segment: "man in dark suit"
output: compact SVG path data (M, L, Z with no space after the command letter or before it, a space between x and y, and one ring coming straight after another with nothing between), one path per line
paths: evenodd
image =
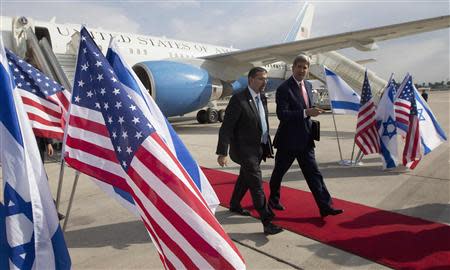
M427 102L428 98L428 94L425 89L422 89L422 91L421 95L423 99Z
M311 118L320 114L323 110L311 106L312 98L312 86L310 82L304 80L309 71L310 60L308 56L304 55L299 55L294 60L292 69L293 75L278 87L276 94L277 116L280 121L279 126L274 141L274 147L278 149L275 158L275 166L270 181L270 185L271 191L269 199L269 208L280 210L285 210L284 206L280 202L280 186L283 177L290 167L296 158L317 205L321 216L336 215L344 212L340 209L336 209L332 207L332 200L324 182L315 159L315 154L314 149L315 145L311 133Z
M230 156L232 160L240 165L240 172L230 202L230 211L243 215L250 215L249 211L242 208L240 203L247 190L250 190L251 195L254 207L258 212L264 227L264 234L275 234L281 232L281 228L270 222L274 215L267 207L266 198L262 186L262 176L260 166L260 161L269 157L273 157L269 133L267 102L263 93L261 93L265 88L267 81L267 72L264 68L256 67L250 70L248 76L248 88L241 92L234 95L230 100L225 112L225 116L219 132L219 138L216 152L219 165L224 167L227 163L228 146L230 149Z

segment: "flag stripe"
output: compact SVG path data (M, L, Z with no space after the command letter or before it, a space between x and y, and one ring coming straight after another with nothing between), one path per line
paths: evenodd
M50 131L46 130L33 128L33 132L37 137L52 138L60 140L62 140L62 139L64 135L63 133Z
M161 139L161 137L155 133L154 132L154 136L152 133L151 139L152 137L156 142L164 151L171 159L177 167L179 171L181 171L184 177L187 181L188 186L189 186L191 191L193 191L199 200L206 206L207 206L207 204L197 187L190 176L188 174L184 168L183 168L178 160L173 153ZM160 151L155 152L160 154Z
M159 238L147 217L147 213L145 211L142 207L142 204L140 200L139 201L137 209L139 209L142 213L141 218L143 222L149 233L153 243L154 243L163 265L167 269L184 269L183 265L178 259ZM132 196L137 198L137 195L131 191ZM172 268L175 266L170 262L173 261L177 268Z
M151 146L147 148L141 148L136 152L136 156L143 165L138 168L152 168L151 173L160 179L167 179L164 183L166 187L170 189L173 192L178 195L177 199L178 198L182 200L186 205L191 207L186 210L192 209L200 215L205 215L201 218L206 222L210 224L217 224L212 214L207 207L196 207L194 202L200 199L197 194L193 193L192 187L188 187L184 184L179 184L184 182L175 175L171 173L172 171L170 167L165 166L169 163L166 161L162 161L151 154L156 152L155 150L151 150ZM152 134L148 141L151 142L155 134ZM216 230L216 232L223 232L222 228L221 230ZM151 145L151 143L143 143L146 145ZM145 175L146 171L139 173ZM187 199L183 197L188 196ZM156 145L157 143L156 139L155 141ZM140 175L136 175L137 178Z
M53 109L43 105L43 104L36 101L37 100L30 99L26 97L22 97L23 104L30 106L42 111L45 114L47 114L56 118L60 118L61 116L61 112L60 110L58 111L53 110Z
M114 151L100 146L97 144L86 141L69 136L68 136L66 144L73 149L81 150L82 151L100 157L105 160L111 161L115 163L118 163L117 158Z
M109 138L109 133L105 126L101 124L94 121L92 121L88 119L75 116L71 116L69 122L70 120L69 124L73 127L74 127L86 130L103 136Z
M186 240L180 233L179 229L173 226L180 224L176 224L172 221L169 221L160 211L155 204L161 203L157 200L161 200L157 192L149 188L145 190L141 189L141 185L145 185L143 179L134 180L131 178L133 182L132 185L132 193L135 200L141 211L149 221L161 241L161 245L163 242L169 250L170 249L177 257L181 259L187 268L198 268L197 264L199 263L210 266L191 245L191 242ZM132 174L135 174L134 170L130 167ZM183 231L184 227L180 229Z
M23 101L25 100L28 101L23 103L27 104L25 103L29 102L32 104L37 104L56 113L60 114L61 112L61 108L57 103L53 102L52 103L53 99L51 100L46 99L38 96L25 90L19 88L18 90Z
M61 107L65 109L67 111L68 107L69 109L70 101L70 95L68 91L63 91L56 93L56 95L57 99L52 96L48 97L51 99L56 102L56 103L61 105Z
M196 208L191 202L197 199L193 197L187 201L181 197L177 197L169 193L163 198L173 198L169 201L173 203L176 198L180 199L186 204L179 204L175 205L171 208L167 206L165 200L161 197L156 203L163 203L166 208L159 210L163 213L175 213L173 209L177 209L180 215L186 215L185 219L191 216L186 214L190 211L194 211L200 214L205 223L206 221L215 231L223 236L224 232L220 227L216 227L218 224L214 220L213 216L207 207ZM131 171L131 166L128 173L132 179L140 177L141 181L135 181L139 188L144 194L148 194L151 187L144 183L144 179L139 175L147 175L155 173L155 168L161 169L165 166L156 159L151 162L152 166L152 171L148 173L146 165L142 164L143 165L132 163L132 168L141 168L137 171ZM167 193L167 188L173 192L178 193L166 185L169 179L174 176L160 176L157 171L155 177L165 179L164 185L160 184L160 188L164 186L166 191L159 189L156 190L156 196ZM180 228L185 234L190 223L185 221L177 215L169 218L175 225L184 224ZM191 232L195 234L186 236L189 239L193 239L194 243L202 242L194 236L200 237L195 232ZM179 192L179 196L189 196L189 191L184 194ZM135 159L133 163L138 161L143 162L139 159ZM153 186L159 183L158 181L153 182ZM146 160L148 160L149 156L145 155ZM188 206L188 208L182 209L180 208ZM222 241L224 239L218 238ZM137 151L140 152L141 148ZM205 221L205 215L207 219ZM195 223L195 220L191 221ZM211 236L211 233L207 234ZM205 229L202 225L203 230Z
M79 161L79 160L68 157L66 157L66 161L70 162L72 168L79 170L82 169L84 173L90 176L92 176L107 183L111 185L113 185L126 191L129 192L129 187L124 184L124 179L119 177L118 176L114 174L104 170L100 170L96 167Z
M44 125L45 126L49 126L58 128L57 130L63 131L62 130L60 121L53 121L49 119L45 119L41 116L33 113L32 112L28 112L27 115L30 121L35 121Z

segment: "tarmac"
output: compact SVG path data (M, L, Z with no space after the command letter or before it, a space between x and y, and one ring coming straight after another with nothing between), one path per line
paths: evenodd
M450 208L449 145L448 141L423 158L416 169L412 171L401 169L390 171L383 171L380 157L376 155L364 157L362 166L343 166L338 164L340 158L332 114L328 112L316 117L321 123L321 141L316 144L316 158L328 188L333 197L381 209L450 225ZM88 177L82 175L79 180L65 234L65 238L72 260L73 269L164 269L141 221L130 214L115 201L102 192ZM272 236L264 236L260 221L254 218L231 215L226 208L219 207L215 215L238 248L245 259L248 269L386 269L387 267L355 255L288 231ZM220 123L210 124L197 124L194 113L185 116L171 119L175 129L200 165L237 174L240 167L230 161L227 168L220 168L216 161L215 151ZM357 116L345 115L335 115L343 159L350 159ZM447 135L449 134L449 99L450 91L430 93L429 104ZM284 178L282 185L310 192L298 166L295 162ZM75 172L66 167L60 209L64 213L68 205ZM57 162L47 162L45 165L50 179L52 191L56 194L57 182L60 168ZM275 112L275 104L272 100L269 104L270 135L275 135L278 122ZM262 164L263 179L268 182L274 165L274 159Z

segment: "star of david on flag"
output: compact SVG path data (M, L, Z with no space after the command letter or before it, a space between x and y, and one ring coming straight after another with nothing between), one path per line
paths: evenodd
M394 101L396 93L396 85L392 74L378 104L376 112L376 119L377 123L378 133L380 137L380 154L382 158L383 164L383 169L389 169L397 167L398 163L398 149L397 128L397 124L395 120L395 116Z
M421 144L424 149L424 155L426 155L436 148L445 141L447 140L447 136L445 132L442 128L431 109L427 102L421 96L416 88L414 87L415 92L415 96L417 107L420 130L420 136Z

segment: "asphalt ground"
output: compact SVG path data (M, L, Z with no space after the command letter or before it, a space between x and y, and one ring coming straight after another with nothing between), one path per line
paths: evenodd
M350 167L339 165L340 156L331 112L318 116L321 123L321 141L316 144L316 158L328 188L333 197L381 209L450 225L450 213L449 142L444 143L423 159L415 170L411 171L402 169L391 171L383 171L380 157L373 155L365 157L362 165ZM82 175L79 180L66 230L65 237L72 260L73 269L162 269L162 265L155 249L148 236L142 223L104 193L87 177ZM249 269L385 269L386 267L377 263L288 231L272 236L264 236L260 221L254 218L231 215L226 208L219 207L216 216L243 255ZM210 124L197 124L194 113L171 120L175 129L200 165L237 174L240 167L230 161L228 167L220 168L216 161L215 151L220 123ZM343 159L350 159L357 116L339 115L335 117ZM449 134L449 92L430 92L429 104L446 133ZM299 167L294 163L284 178L282 185L302 190L309 191ZM62 191L60 210L64 213L68 204L75 172L66 167ZM48 160L45 164L53 194L56 194L57 182L60 168L58 163ZM275 134L278 123L275 113L275 104L272 100L269 104L270 135ZM263 177L268 182L274 165L273 159L261 165Z

